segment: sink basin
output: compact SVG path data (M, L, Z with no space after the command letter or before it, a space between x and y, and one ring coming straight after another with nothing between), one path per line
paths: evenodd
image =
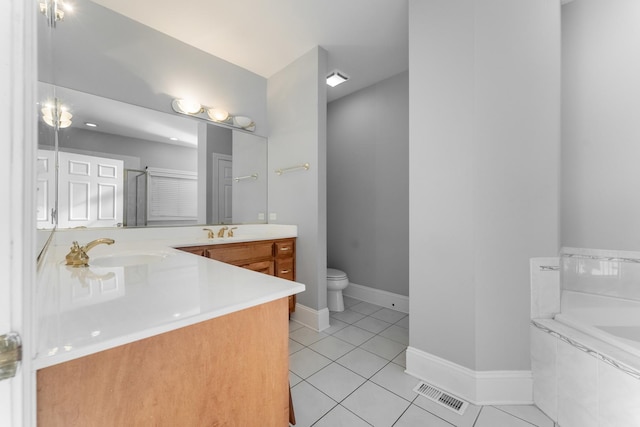
M152 264L161 261L170 255L166 253L136 253L134 254L123 254L90 258L89 263L90 266L105 267L121 267Z

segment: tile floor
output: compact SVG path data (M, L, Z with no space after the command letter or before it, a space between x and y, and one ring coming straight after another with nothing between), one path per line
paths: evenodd
M345 297L345 312L331 312L330 328L322 332L316 332L294 321L290 322L289 348L290 356L290 381L297 423L295 427L359 427L364 426L387 427L453 427L553 427L554 423L534 406L487 406L481 407L470 405L462 416L427 399L412 391L419 380L405 373L405 351L408 344L408 315L368 303Z

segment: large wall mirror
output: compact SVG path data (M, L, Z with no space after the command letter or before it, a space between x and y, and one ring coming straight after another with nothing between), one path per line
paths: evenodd
M45 16L39 17L39 112L37 225L39 229L91 227L133 227L178 225L266 223L267 199L267 140L262 136L197 118L170 112L166 93L162 95L162 105L167 104L165 112L134 105L132 99L137 92L148 94L149 86L137 75L135 81L139 86L127 91L130 99L122 100L121 87L109 94L109 84L99 85L100 77L92 76L93 84L81 71L85 61L91 61L83 50L74 44L88 39L109 41L113 39L108 32L128 30L120 25L109 25L109 20L125 18L87 1L77 1L82 16L67 17L52 28ZM123 84L131 84L131 75L104 47L102 52L91 51L104 63L123 69ZM131 21L126 23L134 30L147 34L152 30ZM71 69L79 83L69 76ZM95 93L86 89L94 84ZM162 41L165 36L153 36ZM149 73L155 71L150 63Z

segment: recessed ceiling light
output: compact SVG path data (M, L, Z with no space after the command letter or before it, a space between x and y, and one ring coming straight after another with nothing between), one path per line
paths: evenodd
M334 87L342 83L346 82L349 78L347 75L340 71L336 70L335 70L328 75L326 81L329 86Z
M97 127L98 125L94 123L90 122L85 122L85 125L89 127Z
M178 141L178 138L174 137L170 137L169 139L173 141Z

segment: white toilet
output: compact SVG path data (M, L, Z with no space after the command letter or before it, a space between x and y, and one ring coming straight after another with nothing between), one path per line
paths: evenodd
M344 304L342 291L349 285L349 281L346 273L340 270L331 268L327 268L327 288L328 292L327 299L327 304L330 311L340 312L344 311Z

